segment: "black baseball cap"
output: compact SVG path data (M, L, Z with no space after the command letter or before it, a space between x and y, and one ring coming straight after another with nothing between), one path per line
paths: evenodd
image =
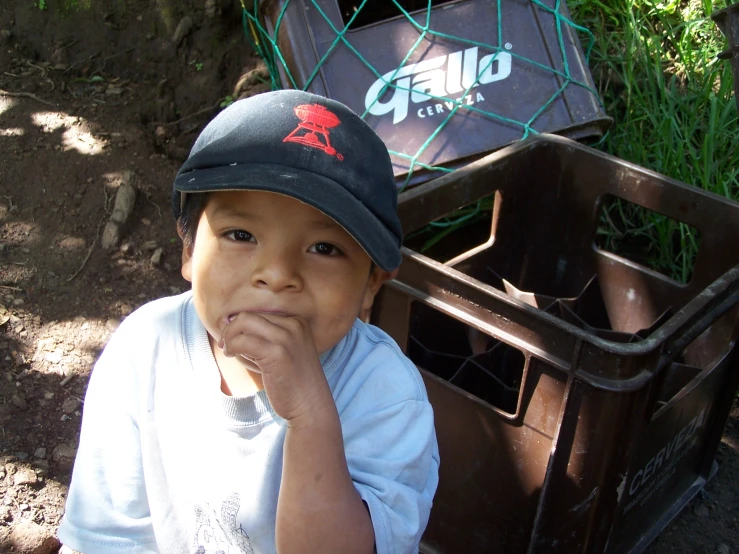
M400 266L402 231L397 212L397 190L390 159L385 144L358 115L339 102L299 90L279 90L236 101L221 112L208 124L197 139L187 159L178 172L173 185L172 207L175 217L179 217L187 193L235 190L269 191L293 197L325 213L350 233L379 267L388 271Z

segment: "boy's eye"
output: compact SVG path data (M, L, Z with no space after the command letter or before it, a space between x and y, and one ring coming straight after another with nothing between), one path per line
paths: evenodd
M340 255L341 251L335 246L329 243L321 242L317 243L311 247L310 251L323 255L329 256L333 256Z
M227 237L239 242L253 242L254 238L252 234L247 231L243 230L233 230L226 234Z

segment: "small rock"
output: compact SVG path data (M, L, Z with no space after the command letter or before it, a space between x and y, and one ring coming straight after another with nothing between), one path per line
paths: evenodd
M126 222L133 211L136 195L136 190L133 185L135 178L135 174L129 170L124 172L123 180L117 191L111 220L121 224Z
M37 477L35 472L27 468L19 468L16 472L13 479L14 485L19 486L17 485L34 484L37 482Z
M122 316L126 316L133 312L133 308L131 305L127 304L122 304L120 307L120 312Z
M29 509L29 505L25 503L21 503L19 506L20 511L26 511Z
M193 24L193 20L188 16L184 16L180 21L174 33L172 40L175 45L179 45L181 41L189 35L192 30Z
M253 95L252 89L257 85L263 84L270 81L269 71L266 65L260 64L260 65L244 74L241 76L234 87L232 94L233 98L239 98L242 94Z
M15 307L19 307L24 305L25 303L25 301L21 298L16 298L12 301L12 305Z
M35 450L34 455L37 458L45 458L47 453L47 449L43 447L40 447Z
M4 30L0 30L0 40L7 42L11 39L12 35L11 31L10 31L6 29L2 29Z
M154 252L150 260L150 261L153 266L157 266L160 265L162 257L163 249L161 248L157 248Z
M61 410L66 414L70 414L76 410L80 403L78 399L73 397L69 397L63 402Z
M109 85L106 91L106 95L115 95L119 96L123 93L123 89L121 87L117 87L112 85Z
M49 363L56 364L60 363L62 360L62 353L57 349L52 352L48 352L45 357L45 358Z
M40 339L37 343L38 350L43 351L51 351L54 346L55 346L56 342L55 338L48 337L46 338Z
M26 409L28 405L26 400L21 395L17 394L13 394L11 397L11 403L19 409L21 410L25 410Z
M205 15L209 18L213 18L217 14L217 10L218 6L216 0L205 0Z
M63 443L55 447L52 453L52 458L55 462L59 463L68 462L72 462L76 455L76 448L67 444Z
M698 516L702 518L706 518L709 517L709 511L708 507L704 504L700 504L694 508L694 513Z
M22 520L16 525L8 538L10 546L14 548L14 552L21 554L51 554L57 552L60 547L60 541L55 537L51 531L45 529L41 526L30 520Z
M120 326L120 320L114 318L110 318L106 320L105 326L108 331L112 333L113 332Z
M718 554L730 554L730 549L728 545L722 543L718 546L717 550Z
M18 459L22 461L28 459L29 455L25 452L16 452L15 455Z
M133 211L136 195L136 189L132 186L135 179L135 175L132 170L124 171L123 180L117 191L114 206L113 212L104 229L101 241L103 248L109 250L116 247L120 241L121 233L121 227L128 219Z
M55 393L47 391L48 392L44 392L43 397L44 399L49 400L55 397Z
M102 247L107 250L115 248L120 240L121 233L120 226L116 223L112 221L108 221L103 231L101 242Z

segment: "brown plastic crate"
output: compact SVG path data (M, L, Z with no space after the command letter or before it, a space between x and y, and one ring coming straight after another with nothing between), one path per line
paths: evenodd
M539 552L640 552L705 483L715 469L714 457L738 383L736 343L739 317L739 205L561 137L545 135L516 144L400 195L399 209L406 234L493 193L496 199L489 240L444 264L406 248L398 277L384 288L373 310L373 322L389 332L421 369L434 410L441 455L440 483L421 550L428 553ZM608 194L696 227L702 236L691 281L685 286L643 266L593 246L600 208Z
M575 30L563 20L558 24L554 11L569 19L566 3L543 0L541 6L529 0L434 0L428 23L437 34L428 34L405 60L421 33L389 0L368 2L360 14L382 15L389 6L396 16L351 28L345 35L346 42L337 41L337 30L344 30L346 16L337 0L267 0L260 5L266 27L279 46L285 64L277 60L283 86L301 88L339 100L363 116L390 149L395 175L402 183L410 168L408 156L415 156L447 116L451 117L416 161L429 166L454 167L523 138L524 127L481 114L489 111L511 120L530 123L537 132L560 133L574 139L601 136L611 123L601 106ZM433 82L436 91L443 87L444 99L462 99L464 106L450 116L453 103L431 100L408 90ZM426 24L426 1L399 0L420 27ZM414 167L413 185L439 175ZM382 74L400 87L376 96L383 90ZM486 49L478 44L498 45L498 50ZM471 86L480 72L480 85ZM537 112L557 97L541 114ZM458 41L440 34L461 37ZM562 77L568 69L571 80ZM499 18L503 30L498 34ZM295 82L291 83L286 67Z

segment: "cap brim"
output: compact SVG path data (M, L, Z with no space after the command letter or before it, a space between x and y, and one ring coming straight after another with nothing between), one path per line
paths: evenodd
M283 166L267 164L237 164L196 170L180 174L175 179L174 188L181 193L192 193L237 190L249 190L275 192L295 198L321 211L337 222L356 240L379 267L389 272L400 265L401 258L399 246L400 239L396 237L355 197L344 187L332 180L317 174Z

